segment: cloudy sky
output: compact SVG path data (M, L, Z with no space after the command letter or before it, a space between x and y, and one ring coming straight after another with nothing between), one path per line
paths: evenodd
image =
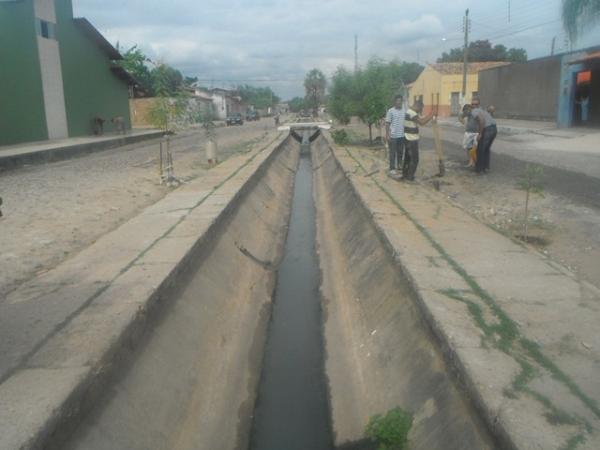
M120 42L123 48L136 44L152 58L169 63L187 75L199 77L207 85L227 87L242 83L259 86L270 85L276 93L286 99L303 94L302 80L306 72L314 67L319 68L329 77L339 65L354 67L354 35L358 35L359 65L374 57L432 63L443 51L462 45L462 19L465 9L469 7L471 18L471 39L490 39L493 44L501 43L509 47L524 47L531 58L544 56L550 53L552 38L556 36L556 51L567 49L560 19L561 0L380 0L376 2L347 0L109 0L73 0L75 16L85 16L113 43ZM600 26L584 34L573 48L580 48L600 44Z

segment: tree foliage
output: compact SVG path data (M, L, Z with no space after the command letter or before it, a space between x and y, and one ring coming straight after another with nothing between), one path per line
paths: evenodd
M172 97L179 96L184 85L184 78L180 72L167 64L161 62L156 64L154 68L150 71L154 94L158 96Z
M148 65L150 60L136 44L122 54L123 58L122 60L118 61L118 64L128 72L140 83L142 88L151 96L154 94L151 74ZM119 45L117 42L117 49L119 49Z
M563 0L562 12L563 24L572 42L574 42L583 31L599 20L600 8L600 0Z
M527 61L527 54L525 49L521 48L508 48L501 44L493 46L489 40L479 40L470 42L468 50L468 62L508 61L509 62L523 62ZM449 52L444 52L441 57L437 59L437 63L452 62L463 62L463 47L452 48Z
M315 116L320 103L324 101L326 85L326 77L319 69L312 69L306 76L304 81L305 93L305 107L313 109Z
M304 103L304 99L301 97L294 97L288 102L289 108L291 112L299 112L305 108Z
M343 67L338 68L332 79L329 91L328 110L336 120L343 124L348 124L352 116L356 116L369 127L369 136L372 141L372 126L384 117L387 110L393 102L394 95L403 94L405 85L414 81L423 69L419 64L395 61L389 62L378 59L372 59L365 67L353 73Z
M242 101L259 109L265 109L269 107L274 107L281 99L274 93L270 87L253 87L255 86L245 85L241 85L237 87L237 91L242 99Z

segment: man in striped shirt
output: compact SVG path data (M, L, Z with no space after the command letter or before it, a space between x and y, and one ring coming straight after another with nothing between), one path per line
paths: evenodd
M401 95L397 95L394 102L394 106L388 110L385 118L386 126L386 141L389 146L389 169L391 175L396 175L399 164L402 159L402 153L404 149L404 125L405 111L403 108L403 98Z
M419 161L419 125L424 125L432 119L433 115L433 111L424 116L420 116L423 110L423 103L416 100L412 107L407 110L405 115L404 128L406 144L403 168L403 181L414 181L416 171Z

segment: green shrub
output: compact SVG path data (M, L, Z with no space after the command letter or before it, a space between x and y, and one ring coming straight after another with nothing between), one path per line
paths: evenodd
M411 414L399 408L395 408L387 412L385 416L377 415L371 417L365 431L366 437L378 445L378 450L404 450L408 448L408 435L413 423L413 418Z
M335 143L339 145L346 145L350 143L350 138L348 134L345 129L338 129L340 130L335 130L331 133Z

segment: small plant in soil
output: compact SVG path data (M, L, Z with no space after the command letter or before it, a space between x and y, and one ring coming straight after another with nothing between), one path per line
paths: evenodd
M529 220L529 206L531 194L536 194L543 197L543 189L542 178L544 173L542 167L529 164L527 164L525 170L521 176L517 184L517 188L524 190L526 194L525 201L525 206L523 230L523 240L527 243L529 236L528 237Z
M331 133L335 143L339 145L346 145L350 143L350 138L347 132L343 129L338 129L340 130L335 130Z
M378 414L371 417L366 427L365 431L366 437L378 445L378 450L403 450L408 449L408 435L412 426L413 420L413 415L397 407L389 411L383 416Z

